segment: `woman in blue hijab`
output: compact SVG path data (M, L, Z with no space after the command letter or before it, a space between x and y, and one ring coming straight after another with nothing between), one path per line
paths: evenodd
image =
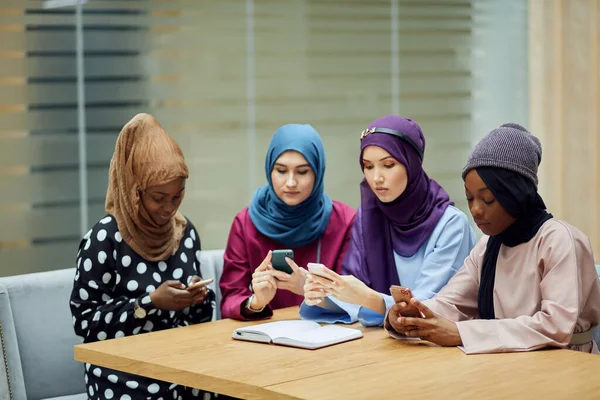
M272 137L265 159L265 175L268 183L256 191L250 205L237 214L233 222L224 256L224 271L219 283L222 294L221 309L223 318L254 319L271 317L273 309L299 305L303 299L303 286L307 275L306 266L309 262L322 263L338 272L348 247L355 210L344 204L330 199L324 192L324 178L326 166L326 159L322 139L311 125L287 124L278 129ZM293 249L295 260L288 260L292 273L275 270L271 264L271 252L278 249Z

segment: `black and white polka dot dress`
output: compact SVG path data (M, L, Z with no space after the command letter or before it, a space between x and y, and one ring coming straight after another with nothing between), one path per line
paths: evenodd
M134 252L122 238L114 217L106 216L87 233L80 244L77 259L77 270L70 303L75 331L87 343L210 321L215 304L212 289L203 302L176 312L158 310L152 306L149 294L167 280L178 280L187 285L195 275L200 276L200 240L189 219L179 248L176 253L164 261L154 262L147 261ZM210 393L91 365L85 364L85 380L89 398L114 400L163 399L211 398ZM142 319L134 318L134 303L136 299L147 311L147 316Z

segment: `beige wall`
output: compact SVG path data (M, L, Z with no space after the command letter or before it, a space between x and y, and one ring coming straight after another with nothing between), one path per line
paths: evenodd
M561 218L578 227L590 237L596 253L596 260L600 260L600 57L600 0L530 0L530 94L531 130L541 139L543 146L543 157L540 174L540 191L549 209L557 218Z

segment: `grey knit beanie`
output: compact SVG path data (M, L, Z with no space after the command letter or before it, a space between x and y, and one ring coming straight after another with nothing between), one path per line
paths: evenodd
M542 149L540 141L522 126L514 123L506 123L493 130L478 143L469 157L466 165L463 170L462 175L463 181L470 170L480 167L497 167L507 169L518 173L533 181L537 189L538 181L537 173L542 155Z

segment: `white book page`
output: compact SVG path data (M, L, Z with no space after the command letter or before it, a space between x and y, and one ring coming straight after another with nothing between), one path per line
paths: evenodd
M274 338L274 343L283 344L313 349L347 341L358 338L363 336L360 330L332 325L326 325L318 329L291 334L284 337Z
M301 320L293 320L289 321L279 321L255 325L236 329L236 332L260 334L266 335L272 339L279 337L288 337L296 334L313 330L320 328L319 324L313 321Z

